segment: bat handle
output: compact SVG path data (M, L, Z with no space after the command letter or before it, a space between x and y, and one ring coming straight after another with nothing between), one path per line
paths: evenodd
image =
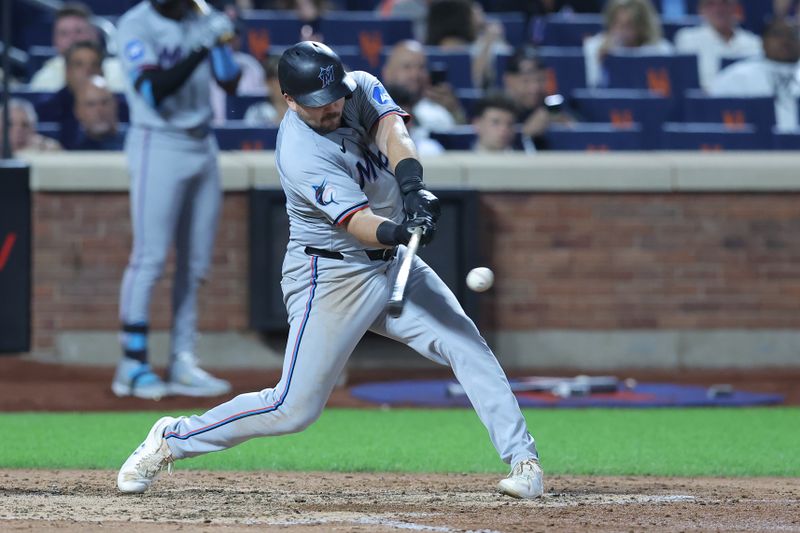
M423 228L415 228L412 233L407 249L406 253L400 266L387 307L389 315L393 317L399 317L403 310L404 304L404 294L410 272L411 264L418 250Z

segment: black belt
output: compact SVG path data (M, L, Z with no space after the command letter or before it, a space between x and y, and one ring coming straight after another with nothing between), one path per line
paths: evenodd
M368 258L373 261L379 261L377 260L387 261L393 258L396 252L396 248L388 248L386 249L366 249L364 251ZM343 254L339 252L331 251L308 246L305 249L305 253L310 256L317 256L330 259L343 260L344 258Z

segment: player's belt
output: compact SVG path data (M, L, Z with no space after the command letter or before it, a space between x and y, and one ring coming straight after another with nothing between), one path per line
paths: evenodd
M370 260L376 261L378 260L387 261L393 258L396 253L396 248L388 248L386 249L368 249L364 250L365 253ZM305 249L305 253L310 256L317 256L331 259L342 260L344 259L344 255L339 252L331 251L308 246Z

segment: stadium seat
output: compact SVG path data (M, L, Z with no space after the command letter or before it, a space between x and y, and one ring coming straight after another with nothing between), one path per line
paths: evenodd
M572 92L572 102L580 117L590 122L609 123L619 128L626 128L636 123L640 124L642 129L642 149L656 149L660 147L661 141L661 126L668 121L674 106L673 100L642 89L579 89Z
M636 124L624 129L612 124L579 123L571 125L552 125L545 135L545 141L549 150L577 151L619 151L642 150L642 131L640 126Z
M272 150L275 148L277 135L277 128L253 128L231 121L222 127L214 128L214 132L221 150Z
M243 12L241 19L245 29L245 35L242 41L242 49L259 59L264 58L273 46L288 46L294 44L300 40L301 29L304 23L298 19L293 12L280 11L248 10Z
M688 122L701 122L722 124L732 129L737 129L746 124L753 124L758 132L766 137L770 135L775 124L774 102L772 98L766 97L745 97L737 98L708 96L704 92L695 90L686 92L684 100L684 119Z
M487 15L487 20L496 20L503 24L506 41L514 48L526 41L526 37L527 30L523 13L513 12L511 13L492 13Z
M434 47L426 47L426 52L428 59L428 65L429 69L438 64L446 68L447 72L447 81L456 89L473 88L471 69L471 57L469 52L444 51Z
M55 122L38 122L37 127L37 133L50 138L57 140L59 139L60 129L60 124Z
M228 95L226 98L226 121L234 120L235 121L242 120L248 108L253 105L265 101L265 96L237 95Z
M476 133L471 125L457 126L446 132L431 132L430 137L440 143L447 150L471 150L476 140Z
M662 21L663 37L673 43L675 35L680 29L686 27L698 26L703 23L703 19L696 15L687 15L677 19L670 19ZM697 11L688 11L688 13L694 13Z
M712 151L745 150L759 150L772 148L770 143L765 144L753 125L747 124L736 130L732 130L721 124L697 123L666 123L663 129L663 141L662 148L666 150L689 150Z
M26 66L28 76L31 77L43 66L46 61L58 54L57 49L51 46L33 46L28 50L29 60Z
M402 40L413 38L411 18L392 17L388 18L381 18L373 12L332 12L325 15L320 24L320 31L324 37L326 43L332 46L343 45L354 45L362 48L369 47L377 51L373 52L379 54L382 46L390 46Z
M469 120L473 119L473 110L476 102L484 96L484 92L479 89L456 89L456 94Z
M699 88L699 79L696 55L652 56L608 55L604 66L607 74L608 88L647 89L664 96L680 98L687 89Z
M567 97L572 94L573 90L586 87L586 71L582 48L540 47L539 56L547 72L547 94L561 94ZM499 55L496 62L497 74L497 79L501 81L509 55Z
M556 13L546 17L542 36L534 35L534 40L543 46L576 47L582 46L584 39L602 31L603 23L602 15L590 14Z
M800 130L794 131L775 131L773 135L773 147L777 150L794 150L792 151L800 150Z

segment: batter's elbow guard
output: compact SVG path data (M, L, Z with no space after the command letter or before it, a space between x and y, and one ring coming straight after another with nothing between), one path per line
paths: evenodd
M216 79L222 82L230 82L236 79L240 73L240 67L235 61L231 48L226 45L216 45L210 51L212 67Z

